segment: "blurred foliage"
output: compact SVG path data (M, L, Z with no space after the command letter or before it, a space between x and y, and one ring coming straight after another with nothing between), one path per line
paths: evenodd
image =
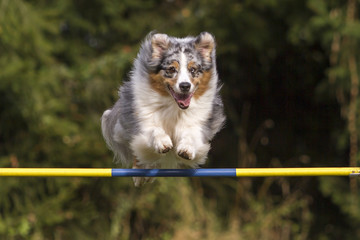
M0 0L0 167L118 167L112 164L112 154L106 147L100 132L100 118L103 111L111 106L117 99L117 88L127 77L141 41L148 32L154 29L175 36L196 35L202 31L212 32L216 37L219 75L224 83L223 93L228 119L226 127L215 139L206 167L272 167L339 166L358 165L358 130L360 126L358 87L360 24L357 14L359 6L356 0L340 1L311 0L305 1L264 0L254 1L178 1L138 0L50 1ZM43 178L2 178L0 190L0 239L304 239L349 239L360 238L359 182L355 179L325 177L321 178L296 178L232 179L228 178L180 179L166 178L139 189L134 188L131 179Z

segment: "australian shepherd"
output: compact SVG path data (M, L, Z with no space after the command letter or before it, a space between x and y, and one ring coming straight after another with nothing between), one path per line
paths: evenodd
M214 136L223 126L225 119L223 111L223 104L219 94L220 86L216 66L215 40L211 34L204 32L196 37L176 38L163 34L151 32L145 39L135 60L130 76L130 80L123 83L119 90L119 98L113 107L102 114L102 132L108 146L114 153L116 160L129 167L132 163L133 168L173 168L188 167L195 168L205 163L210 146L210 142ZM151 181L151 178L135 177L134 182L137 187L145 183Z

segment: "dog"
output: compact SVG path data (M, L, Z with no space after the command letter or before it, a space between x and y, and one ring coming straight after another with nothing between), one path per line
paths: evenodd
M205 163L210 146L210 142L216 133L220 131L224 125L225 119L223 104L219 93L221 86L216 67L216 47L214 36L207 32L203 32L196 37L175 38L161 33L150 32L142 43L129 76L130 80L123 83L119 90L119 98L113 107L104 112L101 119L102 133L108 146L114 153L116 161L126 166L133 164L133 168L195 168ZM144 177L133 177L135 186L140 186L154 179Z

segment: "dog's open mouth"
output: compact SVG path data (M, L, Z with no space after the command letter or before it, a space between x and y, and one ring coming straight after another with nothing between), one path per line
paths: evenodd
M181 109L187 109L189 107L191 100L192 97L194 93L178 93L174 91L172 87L168 86L168 88L172 96L178 105Z

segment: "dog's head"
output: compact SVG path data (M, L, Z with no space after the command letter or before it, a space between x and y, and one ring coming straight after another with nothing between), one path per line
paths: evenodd
M212 78L215 68L215 43L214 38L210 33L204 32L196 37L179 38L169 37L167 34L151 33L143 44L142 49L148 48L148 59L147 63L149 75L149 80L152 88L163 95L171 95L177 104L182 109L187 109L190 105L191 99L200 97L207 89Z

